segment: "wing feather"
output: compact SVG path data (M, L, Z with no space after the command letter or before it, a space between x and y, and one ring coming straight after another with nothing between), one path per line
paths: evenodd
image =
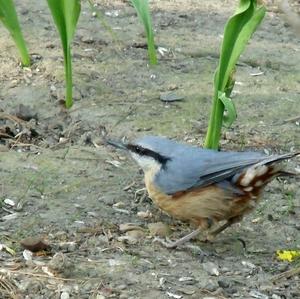
M254 152L219 152L193 148L193 151L187 155L175 156L168 162L155 178L155 182L161 190L170 195L180 191L207 186L214 183L218 183L228 179L247 168L259 163L260 164L268 164L293 157L296 154L288 154L276 156L266 156L265 154Z

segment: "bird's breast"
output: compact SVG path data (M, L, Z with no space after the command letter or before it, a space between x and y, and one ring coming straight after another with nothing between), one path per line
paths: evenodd
M216 222L229 219L233 217L239 216L251 211L256 205L258 196L253 196L249 193L242 195L235 195L231 192L220 187L215 184L208 186L180 192L170 195L163 193L154 183L154 173L148 172L145 175L145 183L149 196L158 207L169 215L181 220L191 222L200 226L204 219L210 219Z

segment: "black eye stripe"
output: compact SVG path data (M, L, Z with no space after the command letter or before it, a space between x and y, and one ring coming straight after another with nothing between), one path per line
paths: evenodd
M127 148L131 151L139 155L152 157L153 158L162 164L164 164L171 159L167 157L160 154L156 152L138 145L131 144L127 144Z

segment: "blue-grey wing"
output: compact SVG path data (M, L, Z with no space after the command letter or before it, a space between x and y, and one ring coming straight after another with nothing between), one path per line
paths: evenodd
M155 177L155 184L164 192L168 194L173 194L177 192L186 190L198 187L207 186L213 183L227 183L226 180L245 168L265 160L269 158L262 153L252 152L220 152L196 148L189 148L188 152L184 151L177 155L175 151L170 159L167 163Z

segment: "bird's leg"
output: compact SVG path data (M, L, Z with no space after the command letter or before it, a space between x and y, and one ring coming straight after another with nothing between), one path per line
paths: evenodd
M242 217L243 216L238 216L228 219L226 223L225 223L221 226L212 231L207 234L207 240L210 241L214 240L215 237L224 230L233 224L237 222L241 221ZM239 238L236 239L241 242L244 249L246 250L246 243L243 239Z
M208 241L212 241L217 235L230 226L234 223L235 222L233 222L229 220L227 220L226 223L225 223L219 227L218 227L215 229L211 231L207 234L207 239Z
M164 241L158 238L156 238L152 241L154 242L158 242L165 246L165 247L170 248L175 248L192 239L198 235L201 231L202 230L200 227L198 228L187 235L173 242L171 241Z

